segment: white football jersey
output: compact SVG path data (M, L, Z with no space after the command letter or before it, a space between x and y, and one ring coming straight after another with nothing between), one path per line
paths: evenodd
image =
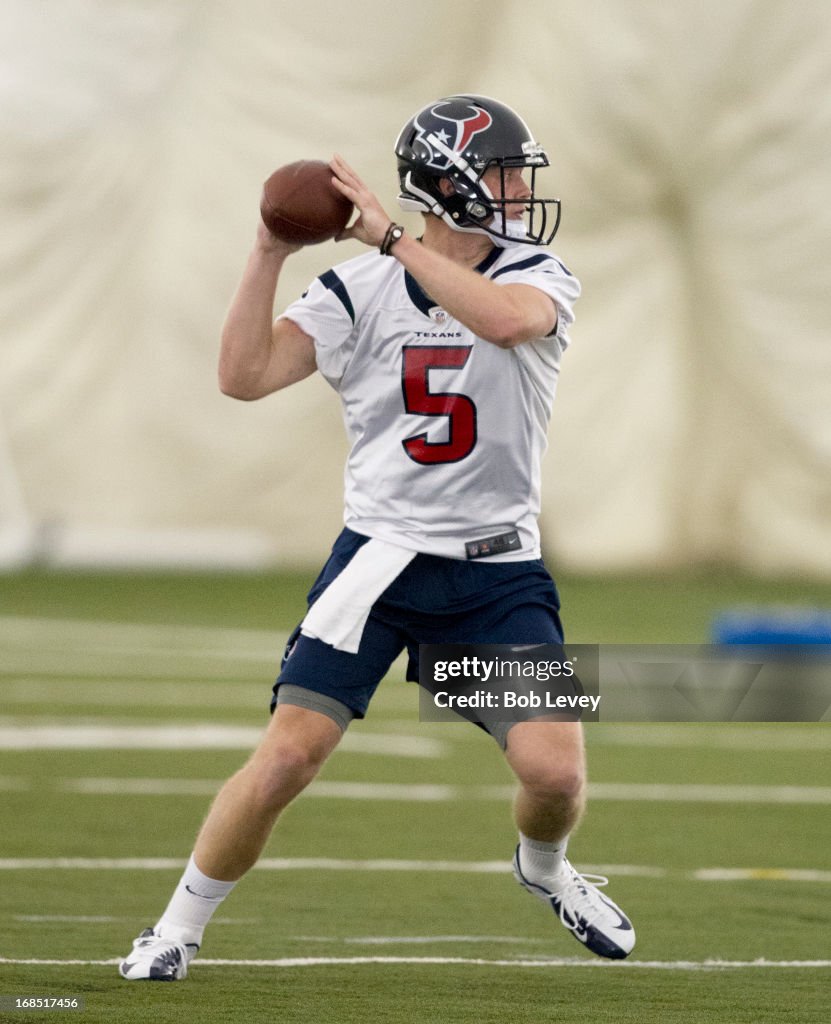
M558 327L553 335L506 350L483 340L432 302L398 261L373 251L343 263L321 275L284 313L314 340L318 370L340 395L351 449L345 472L345 524L356 532L419 552L454 558L479 557L490 548L465 547L473 542L502 537L488 561L518 561L539 557L540 468L560 365L580 288L578 280L551 253L517 245L494 249L476 269L494 282L530 284L548 294L558 306Z

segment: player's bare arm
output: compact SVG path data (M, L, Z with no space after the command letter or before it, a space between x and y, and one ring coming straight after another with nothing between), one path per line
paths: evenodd
M313 340L293 321L285 319L273 321L273 309L278 279L286 258L299 249L300 245L285 243L273 235L260 223L255 243L226 317L222 332L219 365L219 385L223 393L242 400L256 400L312 375L316 368Z
M391 253L413 276L436 303L469 328L479 337L500 347L509 348L549 335L557 325L557 307L548 295L529 285L501 285L482 276L473 269L493 246L486 236L456 236L438 220L432 219L426 226L423 243L405 234L393 246ZM353 225L339 234L338 240L353 238L372 246L381 246L391 222L377 198L343 158L336 155L331 162L335 186L358 207L360 215Z

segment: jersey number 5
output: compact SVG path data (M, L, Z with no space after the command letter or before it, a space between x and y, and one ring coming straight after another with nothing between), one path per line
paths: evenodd
M407 413L448 418L448 439L444 441L430 441L426 432L406 438L402 443L407 455L419 464L430 465L458 462L468 456L477 443L477 409L472 399L463 394L430 391L429 370L448 370L464 368L473 346L403 346L402 383L405 409Z

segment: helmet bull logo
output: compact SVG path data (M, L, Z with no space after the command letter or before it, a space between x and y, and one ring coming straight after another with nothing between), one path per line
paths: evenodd
M415 123L417 135L413 142L414 149L422 147L421 158L430 166L438 170L448 169L453 163L452 156L464 153L473 137L489 128L494 121L489 113L480 107L452 102L442 102L421 113Z

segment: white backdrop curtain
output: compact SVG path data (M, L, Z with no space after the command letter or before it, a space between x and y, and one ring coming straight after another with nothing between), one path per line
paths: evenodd
M460 90L496 95L521 111L552 158L565 215L554 249L584 282L546 456L543 531L553 568L606 569L724 561L754 570L831 575L831 203L831 6L821 0L710 0L678 6L655 0L522 0L401 3L396 0L310 0L302 5L256 0L8 0L0 58L0 262L0 432L0 532L27 517L19 535L55 561L309 564L322 559L340 525L344 445L337 397L316 378L253 405L220 396L215 371L220 326L253 237L261 182L280 163L342 151L396 214L393 142L404 119L429 99ZM361 251L356 242L305 249L286 267L277 300L283 306L329 265Z

